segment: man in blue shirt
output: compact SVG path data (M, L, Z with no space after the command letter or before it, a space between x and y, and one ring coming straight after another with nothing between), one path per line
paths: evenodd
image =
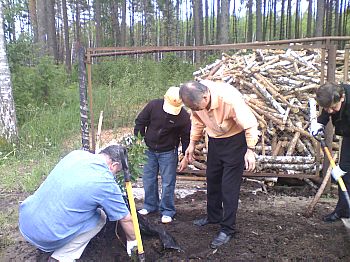
M125 232L127 240L127 250L130 255L131 250L136 244L135 236L131 216L124 200L120 189L115 180L115 174L122 169L121 158L122 146L113 145L104 149L98 154L93 154L86 151L78 150L71 152L58 163L34 194L30 196L21 203L19 211L19 229L26 240L45 252L53 252L50 259L62 261L72 261L79 259L90 240L102 229L106 222L106 216L111 221L119 221Z

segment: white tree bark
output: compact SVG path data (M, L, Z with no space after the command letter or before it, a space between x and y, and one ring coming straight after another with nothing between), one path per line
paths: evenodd
M3 26L2 5L0 1L0 143L3 139L10 143L16 143L18 140L18 133L16 115L15 108L12 91L12 87L9 66L6 54L5 43L4 30Z

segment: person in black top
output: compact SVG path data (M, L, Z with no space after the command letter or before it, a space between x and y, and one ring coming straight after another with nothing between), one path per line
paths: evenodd
M312 135L317 136L320 132L324 132L324 127L328 122L331 119L335 129L335 134L343 137L339 165L332 170L332 177L335 179L341 175L349 192L350 186L350 177L349 173L350 167L350 85L331 83L327 83L320 86L316 91L316 99L319 105L323 108L321 113L316 122L311 122L310 131ZM339 198L335 210L323 218L324 222L333 222L338 220L341 218L349 218L349 208L344 195L339 186L338 191L338 196Z
M178 160L178 147L181 140L182 152L185 152L189 144L191 123L189 114L182 106L182 101L179 96L179 87L170 87L164 96L164 99L156 99L149 102L139 114L135 121L134 134L143 136L148 147L146 151L147 161L144 167L143 182L145 193L143 208L138 211L141 215L146 215L151 212L160 211L162 215L161 220L162 223L171 223L176 212L174 202L174 195L176 179L176 171ZM158 184L158 171L162 179L162 188L161 199L159 199ZM184 157L180 164L180 171L187 167L187 158Z

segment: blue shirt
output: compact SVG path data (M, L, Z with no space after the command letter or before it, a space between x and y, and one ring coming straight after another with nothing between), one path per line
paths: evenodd
M19 228L24 237L30 242L42 250L48 252L53 251L65 245L77 236L94 228L97 224L101 215L97 209L101 206L106 213L110 221L120 220L130 213L124 201L121 191L108 167L104 155L94 154L85 151L77 150L67 155L60 161L33 195L29 196L20 206L19 215Z

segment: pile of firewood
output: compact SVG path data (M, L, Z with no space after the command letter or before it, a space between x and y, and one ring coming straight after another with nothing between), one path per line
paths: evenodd
M320 85L321 67L321 52L307 50L297 51L289 50L261 50L251 51L243 50L231 56L224 53L221 59L194 72L194 78L198 81L206 79L229 83L238 89L256 117L259 124L260 137L256 148L257 160L257 171L280 171L292 173L315 172L317 164L322 164L323 155L321 151L321 160L316 163L317 144L314 138L308 133L309 123L309 110L308 103L309 99L315 96L314 91ZM195 153L196 161L192 164L198 169L206 170L206 160L207 144L205 140L206 135L204 134L201 142L197 144ZM341 73L337 71L336 78L342 78Z

